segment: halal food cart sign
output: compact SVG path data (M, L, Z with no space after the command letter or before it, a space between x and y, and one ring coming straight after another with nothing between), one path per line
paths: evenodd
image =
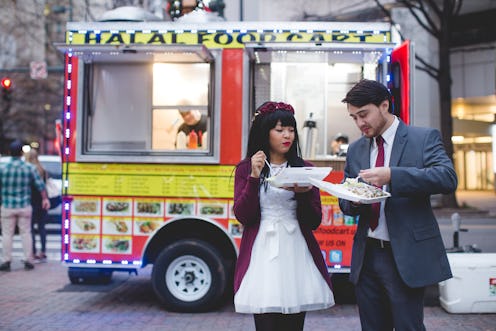
M66 43L74 45L108 45L131 44L158 45L204 45L208 48L243 48L245 43L267 42L274 43L329 43L333 42L350 43L387 43L391 41L391 31L322 31L310 32L306 30L298 31L291 30L257 31L235 31L221 30L189 31L168 31L164 32L139 30L133 31L117 31L85 30L83 31L68 31Z

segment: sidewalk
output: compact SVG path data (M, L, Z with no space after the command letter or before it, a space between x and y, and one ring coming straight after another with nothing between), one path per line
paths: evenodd
M462 207L466 206L471 207L478 209L482 211L487 211L489 216L496 217L496 193L493 191L457 191L456 195L459 206Z
M112 282L107 285L74 285L70 283L67 274L67 269L58 262L52 261L37 265L33 271L24 271L21 263L17 260L11 272L0 272L0 291L2 299L0 301L0 330L5 331L56 331L60 330L85 331L89 330L110 331L118 330L123 331L139 330L148 331L175 331L180 330L201 331L255 331L252 315L234 313L232 300L213 312L193 314L168 312L160 305L153 292L150 280L150 268L141 269L138 275L129 275L125 273L115 273ZM473 330L488 331L495 330L496 322L496 314L449 314L440 307L427 305L424 310L425 316L425 325L427 330L441 330L462 331ZM350 304L338 304L332 308L308 313L305 323L305 331L327 331L331 330L348 331L361 330L356 305Z
M456 209L446 208L434 208L434 211L437 216L449 217L456 212L465 217L475 216L480 217L487 217L496 218L496 193L493 191L467 191L457 190L456 195L457 201L460 208Z
M19 330L33 331L38 330L73 330L126 331L135 330L172 331L183 330L254 331L253 321L251 315L235 314L231 301L213 312L201 314L181 314L164 310L154 295L150 279L151 268L139 269L139 275L129 275L125 273L115 273L111 283L107 285L72 285L67 275L67 268L60 263L60 251L54 251L47 263L37 264L33 271L25 271L21 262L17 258L13 263L11 272L0 272L0 330L10 331ZM437 287L430 287L424 311L426 330L443 330L464 331L469 330L492 331L496 330L496 314L449 314L439 304ZM352 330L360 330L357 307L353 304L339 304L329 309L308 313L305 324L305 331ZM458 204L473 208L462 208L460 212L484 217L496 215L496 195L492 192L480 192L462 191L457 193ZM450 215L451 210L443 209L443 213Z

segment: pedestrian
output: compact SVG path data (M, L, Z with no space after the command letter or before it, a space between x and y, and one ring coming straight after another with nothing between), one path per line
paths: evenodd
M379 204L361 204L339 199L339 204L344 214L359 215L359 221L353 244L350 280L354 284L362 330L424 330L423 300L426 286L448 279L452 276L440 230L431 208L430 199L431 194L446 194L454 192L457 186L457 178L453 165L444 148L439 130L408 126L391 113L392 97L385 85L375 81L363 79L352 87L342 101L347 104L348 113L362 133L362 137L350 145L347 152L344 174L345 178L357 178L388 191L392 196Z
M18 226L24 253L24 266L26 270L30 270L34 268L33 261L32 247L31 224L32 209L31 202L31 194L32 186L40 192L42 197L42 208L48 210L50 205L43 181L34 166L25 162L21 159L23 144L17 140L10 144L10 152L12 159L0 168L1 190L1 222L2 230L3 262L0 266L0 271L10 271L11 267L13 238L16 225Z
M46 262L46 240L47 236L45 227L48 213L42 206L42 196L38 190L32 190L31 203L33 209L31 222L31 226L33 255L35 262ZM48 178L48 175L46 171L43 167L38 158L38 152L32 148L25 156L25 160L29 163L34 165L45 185ZM39 254L37 254L35 224L40 238L41 249Z
M233 209L237 219L244 227L235 273L234 287L235 293L234 302L236 312L254 314L254 318L256 330L303 330L306 311L328 308L334 304L331 282L320 249L312 231L320 225L322 215L319 189L315 187L290 187L280 188L271 186L267 180L270 176L275 176L286 167L299 167L312 165L302 159L299 148L297 127L293 107L287 103L266 102L258 108L249 133L246 157L236 166Z

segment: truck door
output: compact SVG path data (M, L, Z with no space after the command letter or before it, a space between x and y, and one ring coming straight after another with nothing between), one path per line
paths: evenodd
M407 40L398 47L393 50L391 54L390 73L390 79L388 83L388 87L393 95L394 113L402 119L406 124L410 124L413 117L413 88L414 84L413 80L414 66L414 59L413 43Z

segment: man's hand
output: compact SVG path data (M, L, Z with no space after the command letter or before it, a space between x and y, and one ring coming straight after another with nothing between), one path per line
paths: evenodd
M389 167L378 167L362 170L360 170L359 176L366 182L370 184L378 187L382 187L384 185L389 184L391 177L391 171Z

